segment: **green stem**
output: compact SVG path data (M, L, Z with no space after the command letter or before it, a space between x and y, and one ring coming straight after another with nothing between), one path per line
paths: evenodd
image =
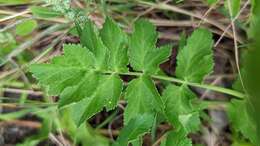
M222 93L236 97L241 99L245 98L246 95L240 92L230 89L229 89L222 87L210 85L197 83L194 83L186 81L172 77L165 76L159 75L151 75L152 78L155 79L167 81L187 85L200 88L206 89ZM104 72L109 74L116 73L120 75L136 76L140 76L144 75L143 73L139 72L115 72L107 71L109 72Z
M222 87L210 85L204 84L194 83L186 81L185 81L171 77L155 75L153 75L150 77L157 79L164 80L172 82L180 83L181 84L185 84L195 87L206 89L218 92L223 93L234 96L240 98L244 98L245 96L244 94L234 90L229 89Z

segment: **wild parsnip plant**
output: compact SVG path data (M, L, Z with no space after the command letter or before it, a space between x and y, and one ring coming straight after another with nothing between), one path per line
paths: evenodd
M124 127L121 131L116 141L113 146L125 146L131 143L141 145L141 136L150 131L154 125L158 121L157 117L164 117L160 122L165 121L172 125L175 128L167 133L167 139L161 144L167 146L188 146L192 145L192 141L187 137L189 133L197 132L201 127L200 114L206 106L202 101L197 98L195 93L191 90L191 86L209 89L221 92L241 98L245 96L239 92L219 87L202 84L203 78L212 72L214 64L213 59L213 43L212 34L207 30L199 28L195 30L187 40L185 46L180 49L177 58L177 65L175 77L167 76L160 70L159 65L167 61L171 53L172 45L167 45L157 48L156 43L158 38L158 34L155 27L149 21L143 20L135 21L133 32L129 36L110 18L106 18L103 28L99 31L92 21L87 21L83 27L78 26L78 28L81 44L66 44L63 48L64 54L53 58L49 63L43 64L35 64L30 67L30 70L39 81L40 85L46 87L48 94L54 96L60 96L59 108L66 106L72 107L72 118L78 126L105 108L107 112L117 107L119 100L127 100L127 105L124 111ZM165 81L164 90L157 90L154 80ZM134 78L130 82L125 84L121 78L123 76L133 76Z

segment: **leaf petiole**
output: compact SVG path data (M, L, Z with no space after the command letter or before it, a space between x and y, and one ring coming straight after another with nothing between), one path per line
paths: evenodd
M190 86L206 89L222 93L229 95L231 95L240 99L242 99L246 97L246 95L240 92L230 89L229 89L222 87L210 85L197 83L194 83L186 81L172 77L157 75L149 75L154 79L162 80L167 81L182 84L186 84ZM144 73L138 72L118 72L106 71L102 73L110 74L115 73L116 73L120 75L135 76L140 76L144 75Z

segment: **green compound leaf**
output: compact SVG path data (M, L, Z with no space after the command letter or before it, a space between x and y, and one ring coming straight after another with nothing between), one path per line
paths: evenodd
M212 48L213 44L212 35L209 31L202 29L197 29L192 33L191 37L189 37L187 41L187 45L182 49L180 51L177 57L177 61L176 76L187 81L192 82L201 82L205 76L212 72L213 66L214 65L213 60L213 53Z
M157 34L155 27L149 22L144 20L140 20L136 22L134 27L134 31L129 41L129 51L130 63L133 68L137 71L141 71L149 73L155 73L159 70L159 65L167 60L171 53L171 47L167 46L168 47L156 48Z
M122 129L114 145L112 146L128 146L128 142L134 141L138 139L141 136L148 132L151 128L155 119L154 120L154 115L150 114L141 114L143 115L139 115L129 121L127 125Z
M181 86L169 85L163 93L163 99L151 78L156 76L160 64L166 61L171 53L171 46L156 47L157 33L154 26L147 21L143 20L137 21L133 33L129 39L112 19L107 18L103 28L99 31L93 23L88 20L82 29L79 24L77 27L82 45L64 45L64 54L54 58L47 64L38 64L32 65L30 69L34 76L38 79L40 84L48 89L49 95L60 95L59 107L70 105L72 108L72 118L78 126L91 117L105 108L107 111L115 108L123 90L123 82L118 75L133 75L137 77L128 83L125 93L125 98L127 102L127 106L124 112L124 127L117 140L116 145L124 146L130 143L135 144L140 144L140 136L149 131L154 123L155 114L163 116L162 119L168 120L176 129L167 136L171 138L165 142L169 145L190 146L191 142L187 137L188 132L196 132L199 128L200 122L199 115L200 109L192 103L197 99L194 94L185 83ZM178 58L178 64L176 73L177 77L190 82L201 82L204 76L210 73L213 67L212 50L212 36L208 31L201 29L197 29L187 41L186 45L180 51ZM135 72L128 72L128 59Z
M177 129L183 129L185 132L187 134L191 132L195 132L200 129L199 128L200 123L199 114L199 109L195 108L192 103L192 102L196 97L193 92L189 90L189 88L185 86L181 86L181 87L173 85L170 85L164 90L163 97L165 105L165 113L167 118L170 122L172 125L176 126Z
M236 132L242 133L244 137L248 138L253 144L257 145L256 125L254 122L254 121L247 111L248 109L247 104L249 103L245 103L248 101L242 100L232 100L230 104L228 106L228 115L229 119L232 124L233 128L237 131Z
M126 90L125 100L126 99L128 104L125 110L124 115L124 123L126 124L132 119L136 117L141 114L150 113L152 113L156 111L162 111L163 107L163 103L161 97L156 89L156 88L152 80L147 76L142 76L138 78L131 81L128 86Z
M100 33L101 38L104 43L110 51L109 62L109 68L115 71L127 71L128 69L127 67L128 63L127 50L126 46L127 41L127 37L126 35L121 29L111 18L107 17L102 29Z

